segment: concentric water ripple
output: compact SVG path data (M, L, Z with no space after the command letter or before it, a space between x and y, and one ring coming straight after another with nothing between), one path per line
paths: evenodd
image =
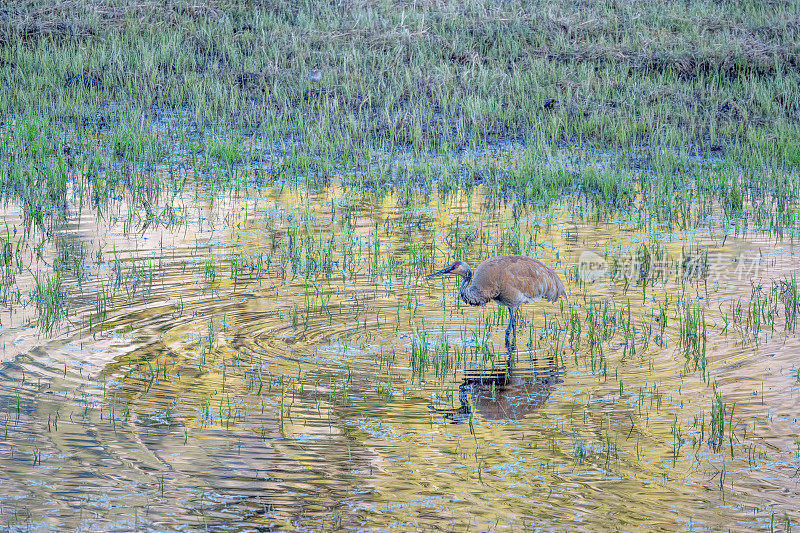
M602 224L575 220L559 209L545 223L534 214L515 226L508 208L460 195L405 205L394 196L354 195L334 186L311 194L303 190L254 190L251 197L203 199L184 228L138 227L135 239L125 229L125 210L101 217L84 211L67 226L71 238L101 252L81 276L66 273L62 281L70 309L55 336L38 333L35 313L23 306L5 312L1 333L5 348L0 369L0 512L15 528L116 530L149 529L273 530L345 528L406 531L425 529L540 529L603 530L748 529L768 526L775 513L796 522L798 447L796 407L800 345L793 329L785 325L781 301L774 326L764 321L753 332L735 309L747 310L756 284L767 291L797 274L796 246L756 234L722 238L709 228L671 235L659 243L676 258L689 246L704 246L721 272L687 281L674 273L653 283L604 277L584 285L568 275L587 249L610 260L653 240L652 235L622 220ZM425 282L423 275L450 259L445 246L462 249L472 261L506 245L514 234L520 249L556 267L568 283L568 304L533 304L522 310L518 343L510 368L502 339L508 315L493 306L477 309L458 303L456 282ZM724 406L724 419L713 418L718 405ZM52 263L56 249L42 253Z

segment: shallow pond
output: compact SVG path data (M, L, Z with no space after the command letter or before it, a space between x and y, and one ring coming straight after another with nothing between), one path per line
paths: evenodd
M4 272L22 292L50 280L60 295L50 312L66 316L52 323L42 318L48 308L6 295L0 330L0 522L14 530L165 530L206 528L210 530L539 530L632 531L785 529L800 520L800 438L797 418L800 389L800 343L796 334L798 250L790 235L780 239L753 231L737 235L718 225L679 231L641 226L635 216L581 217L569 197L542 211L501 203L480 186L468 193L354 191L335 183L314 187L280 185L220 193L194 183L153 206L127 202L109 210L75 209L56 236L33 231L13 257L41 258L42 271L20 269L4 259ZM477 309L459 302L456 280L423 277L458 257L473 264L498 252L535 255L558 272L567 285L568 302L528 304L521 309L517 351L508 356L502 344L508 314L493 304ZM7 241L22 242L22 216L10 202L4 210ZM66 264L57 280L43 265Z

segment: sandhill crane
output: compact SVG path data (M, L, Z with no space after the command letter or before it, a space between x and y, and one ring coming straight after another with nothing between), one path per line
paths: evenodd
M456 261L450 266L428 276L428 278L445 274L461 275L460 295L463 301L473 306L481 306L492 300L509 309L509 323L505 333L506 346L510 348L516 346L516 322L515 313L520 305L542 299L552 302L557 301L562 296L566 298L566 292L563 284L557 273L536 259L518 255L506 255L492 257L481 262L473 273L468 264L462 261ZM509 338L513 333L513 343Z

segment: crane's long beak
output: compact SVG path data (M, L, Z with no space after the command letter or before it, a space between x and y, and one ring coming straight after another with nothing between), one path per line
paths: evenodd
M446 274L451 272L452 270L452 266L450 266L432 274L428 275L426 279L429 279L436 276Z

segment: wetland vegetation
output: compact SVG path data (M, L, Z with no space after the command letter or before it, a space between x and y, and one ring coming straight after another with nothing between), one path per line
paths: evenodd
M579 2L275 2L256 8L245 2L16 0L0 6L0 525L11 530L466 530L791 530L800 520L798 398L800 391L798 200L800 161L800 3L795 1ZM455 258L476 264L498 253L536 256L562 276L570 300L523 307L515 353L504 350L505 308L464 306L455 282L424 277Z

